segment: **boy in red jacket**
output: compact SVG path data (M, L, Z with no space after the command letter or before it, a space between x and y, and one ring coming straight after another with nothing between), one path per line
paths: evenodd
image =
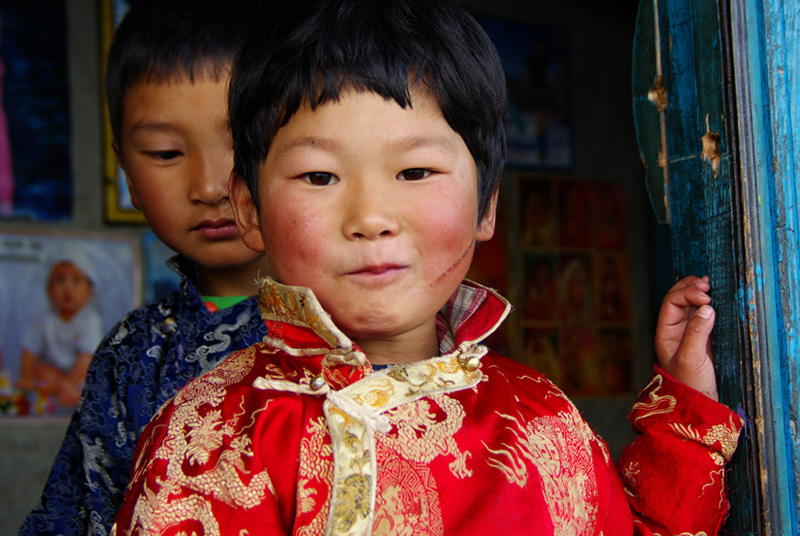
M412 535L537 534L586 535L716 533L725 515L724 464L735 448L741 420L716 399L716 384L707 343L713 323L707 279L685 278L668 293L659 321L657 348L661 365L635 407L632 420L642 434L624 453L620 476L607 449L560 390L540 374L479 344L505 319L511 305L492 290L464 280L477 241L490 239L494 230L497 190L504 160L505 82L499 59L487 36L467 13L441 0L323 0L292 3L243 48L234 65L228 101L236 167L231 196L242 239L251 249L268 253L276 278L263 281L258 299L270 334L265 341L235 355L185 389L161 410L142 437L126 500L116 520L116 534L405 534Z

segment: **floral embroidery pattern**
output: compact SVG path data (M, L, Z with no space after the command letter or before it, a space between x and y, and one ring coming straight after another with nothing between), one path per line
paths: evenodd
M379 441L407 454L414 461L429 461L437 456L448 454L455 458L450 467L459 478L465 478L471 474L467 467L468 454L460 452L453 438L464 420L464 411L458 403L442 393L455 391L475 386L482 377L480 370L468 371L459 362L462 352L472 352L475 348L466 346L450 355L420 363L394 367L386 373L371 374L341 390L329 394L324 406L334 454L334 466L332 507L328 524L329 533L347 535L368 534L373 525L375 509L377 480L375 423L395 424L396 434L392 436L381 431ZM435 401L445 414L445 418L440 420L430 412L432 406L429 401Z
M376 470L374 455L374 438L369 428L334 405L327 401L324 406L328 428L334 451L334 469L332 489L332 506L328 523L328 534L345 535L368 534L372 523L372 510L375 496L374 481Z

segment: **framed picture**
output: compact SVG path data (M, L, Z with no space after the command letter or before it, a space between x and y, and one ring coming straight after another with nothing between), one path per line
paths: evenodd
M113 136L111 129L105 92L102 92L103 138L105 206L105 219L111 223L145 223L144 215L133 206L123 171L118 165L112 146ZM127 0L100 0L101 46L100 64L101 80L105 80L107 57L113 38L114 32L117 26L127 12L129 6Z
M72 217L73 185L70 142L71 131L67 50L66 1L32 0L24 2L13 0L0 0L0 143L0 220L67 220Z
M113 233L66 232L23 228L4 228L0 233L0 326L0 352L2 364L0 375L0 414L56 413L73 409L54 403L44 403L33 389L24 393L16 387L21 377L23 352L35 354L38 363L44 363L63 370L75 359L74 353L89 351L83 346L98 344L97 331L102 335L112 328L124 315L140 303L142 294L140 249L137 237ZM52 340L65 341L58 345L49 344Z
M574 165L574 133L572 103L573 93L570 34L568 30L556 27L536 26L515 21L481 16L477 18L484 27L498 50L507 79L510 116L506 134L508 152L507 163L509 167L532 168L563 171L572 169Z
M583 178L515 172L504 186L511 201L504 209L509 213L505 216L519 223L507 246L506 256L509 267L508 296L516 310L510 343L511 355L546 374L570 396L608 396L630 394L634 363L631 285L630 281L625 190L622 182L592 180Z

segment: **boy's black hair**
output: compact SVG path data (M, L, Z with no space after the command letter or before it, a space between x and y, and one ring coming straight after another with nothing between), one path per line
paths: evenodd
M269 13L269 18L242 48L234 63L229 90L229 109L234 148L234 170L246 181L257 207L259 165L264 162L275 134L306 101L313 108L338 98L342 91L350 89L371 91L404 107L411 105L410 88L418 87L430 92L451 128L461 136L475 161L477 169L479 218L484 216L492 194L499 185L505 160L506 83L499 57L489 37L470 14L450 0L294 0Z
M193 82L196 76L211 76L215 79L228 74L228 68L245 38L257 8L257 0L131 0L129 10L117 29L109 52L106 75L106 94L114 142L120 144L122 106L126 91L139 82L163 82L178 81L186 77Z

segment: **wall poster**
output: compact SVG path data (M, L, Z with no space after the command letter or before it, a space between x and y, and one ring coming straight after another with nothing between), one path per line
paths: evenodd
M93 352L100 338L127 313L140 303L142 291L140 250L138 237L111 233L54 231L37 228L3 228L0 232L0 377L0 415L69 414L75 407L56 393L61 377L51 371L69 372L81 353ZM23 363L26 352L32 355L31 362L41 365L41 372L23 379Z
M478 20L484 27L498 50L507 79L510 117L506 130L508 155L507 166L564 171L574 167L574 132L572 108L573 93L571 47L571 39L568 29L546 26L537 26L515 21L483 16L478 16Z
M489 242L478 244L469 277L497 289L511 301L515 308L502 331L489 341L490 347L528 364L545 374L570 396L629 395L632 388L634 362L631 290L625 192L624 183L518 172L509 174L501 189L503 203L495 237Z
M62 0L0 0L0 220L68 220L72 217L73 189L70 138L71 125L67 50L66 3Z

